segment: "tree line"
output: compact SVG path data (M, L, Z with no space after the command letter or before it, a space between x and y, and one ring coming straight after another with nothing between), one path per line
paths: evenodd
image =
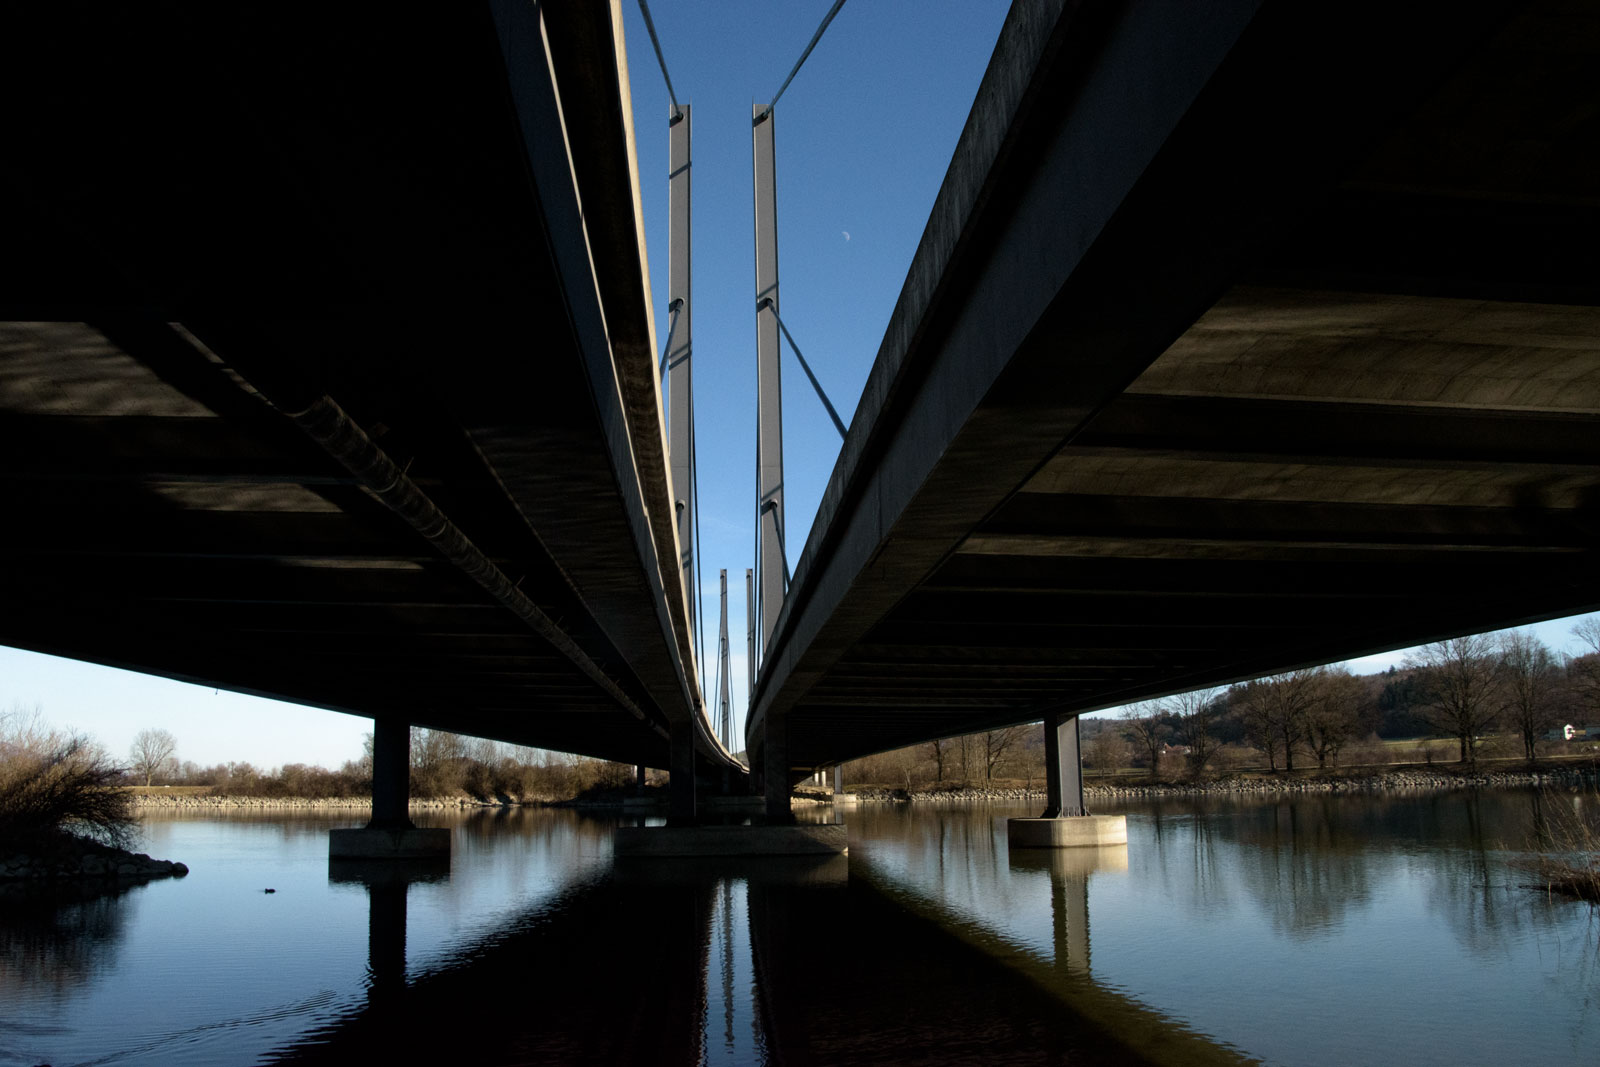
M633 766L517 746L419 727L411 727L410 790L413 797L426 799L467 795L478 799L557 800L573 798L594 790L623 788L633 781ZM321 798L370 796L372 783L372 734L366 735L362 754L334 769L297 762L262 769L245 760L203 765L178 759L178 740L165 729L140 730L131 744L125 782L147 786L201 787L214 795Z
M1275 774L1307 767L1337 768L1353 751L1360 762L1391 762L1384 740L1430 737L1445 739L1459 763L1474 766L1489 736L1531 760L1565 746L1547 736L1565 723L1600 725L1600 619L1588 618L1572 629L1588 650L1570 658L1554 653L1528 629L1438 641L1413 650L1402 666L1373 675L1355 675L1343 667L1311 666L1229 686L1194 691L1132 705L1118 718L1084 719L1081 726L1085 767L1118 772L1133 765L1151 774L1201 776L1221 768L1216 765L1245 758ZM846 780L908 789L1037 779L1043 775L1042 731L1035 723L934 741L846 763ZM1435 751L1426 744L1421 751L1431 763Z
M1573 629L1591 651L1562 660L1529 630L1465 636L1427 644L1412 651L1402 668L1371 676L1355 676L1342 667L1315 667L1290 671L1220 690L1204 690L1132 706L1120 720L1120 732L1137 750L1152 773L1159 773L1162 757L1176 746L1190 774L1204 773L1223 744L1241 741L1261 754L1270 772L1295 770L1297 760L1314 760L1319 768L1337 767L1345 750L1363 738L1410 737L1425 733L1454 742L1459 763L1474 767L1485 739L1494 736L1511 737L1525 760L1536 760L1548 733L1567 722L1600 719L1600 620L1586 619ZM1112 741L1097 747L1095 755L1115 760Z
M1449 739L1460 763L1474 766L1486 737L1510 738L1525 759L1537 759L1550 731L1565 723L1600 724L1600 618L1587 618L1572 629L1588 650L1575 657L1558 656L1528 630L1455 638L1419 647L1400 668L1360 677L1341 667L1311 667L1221 688L1196 691L1130 706L1120 718L1082 721L1085 765L1100 771L1119 771L1132 764L1156 776L1166 773L1206 774L1223 752L1254 754L1271 774L1304 766L1337 767L1352 747L1371 757L1374 742L1425 735ZM361 755L334 770L298 762L265 769L240 761L201 766L178 758L178 740L166 730L146 729L138 733L122 766L89 738L51 734L35 712L0 715L10 726L0 745L0 762L15 771L47 749L64 754L50 766L92 770L96 782L199 787L220 795L320 797L371 796L371 734ZM421 798L468 795L484 799L559 800L630 785L633 767L413 727L411 742L411 792ZM847 763L846 780L906 788L1041 779L1043 772L1042 731L1035 723L940 739Z

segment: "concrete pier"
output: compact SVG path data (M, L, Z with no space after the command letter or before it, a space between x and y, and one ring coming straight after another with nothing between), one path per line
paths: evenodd
M408 811L409 779L410 724L402 719L380 718L374 720L372 817L366 827L331 830L329 837L329 859L395 860L430 860L447 859L450 853L450 830L443 828L418 828L410 820Z
M335 829L329 832L329 858L337 860L415 860L448 859L450 852L450 831L446 828L422 828L416 827L383 829L370 827Z
M1012 818L1008 820L1008 842L1012 847L1035 848L1059 848L1127 844L1126 820L1124 816L1093 816L1088 814L1084 805L1077 715L1048 715L1044 718L1047 807L1038 818Z
M842 765L835 765L833 772L833 788L831 800L835 807L848 806L855 806L859 799L853 794L849 794L844 791L842 779Z
M1013 847L1030 848L1057 848L1126 845L1128 839L1126 817L1120 815L1013 818L1007 820L1008 844Z

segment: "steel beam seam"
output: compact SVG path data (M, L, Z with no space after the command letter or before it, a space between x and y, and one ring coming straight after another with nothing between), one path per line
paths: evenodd
M587 653L509 579L366 434L331 397L322 394L303 410L282 412L312 440L365 485L375 496L416 530L439 553L536 632L628 712L665 738L669 732L649 717Z

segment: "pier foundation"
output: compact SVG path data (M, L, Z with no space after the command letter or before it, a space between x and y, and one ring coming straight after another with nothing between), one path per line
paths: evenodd
M448 858L450 851L450 830L443 828L417 828L409 818L409 780L410 724L402 719L378 717L374 724L372 817L365 828L332 829L329 838L329 856L333 859L386 859L407 860Z
M1094 816L1088 814L1084 805L1078 723L1077 715L1050 715L1044 719L1047 804L1045 811L1038 818L1013 818L1008 820L1008 843L1013 847L1055 848L1127 844L1126 816Z

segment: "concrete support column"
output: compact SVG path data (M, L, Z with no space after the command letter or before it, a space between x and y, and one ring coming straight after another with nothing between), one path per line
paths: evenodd
M793 822L790 800L789 761L786 717L769 713L766 719L762 750L763 773L767 820L769 824Z
M375 718L373 745L373 799L371 819L367 828L378 830L401 830L415 828L409 817L409 780L410 724L401 718Z
M1047 808L1038 818L1013 818L1008 820L1008 843L1013 848L1056 848L1086 846L1127 845L1126 816L1088 816L1084 804L1077 715L1050 715L1044 719L1045 737Z
M672 724L670 742L670 794L669 825L693 826L696 820L695 771L694 733L692 723L685 721Z
M646 788L646 769L645 765L641 764L636 766L635 794L640 796L644 795Z
M832 802L836 809L843 806L852 806L856 804L858 798L853 794L849 794L844 791L842 775L842 764L835 764L833 772Z
M381 717L374 720L373 748L372 815L366 828L336 829L329 832L329 860L447 860L450 852L450 831L445 828L417 828L409 818L410 725L403 717Z
M1078 716L1047 715L1044 720L1047 806L1041 818L1087 815L1084 804L1079 739Z

